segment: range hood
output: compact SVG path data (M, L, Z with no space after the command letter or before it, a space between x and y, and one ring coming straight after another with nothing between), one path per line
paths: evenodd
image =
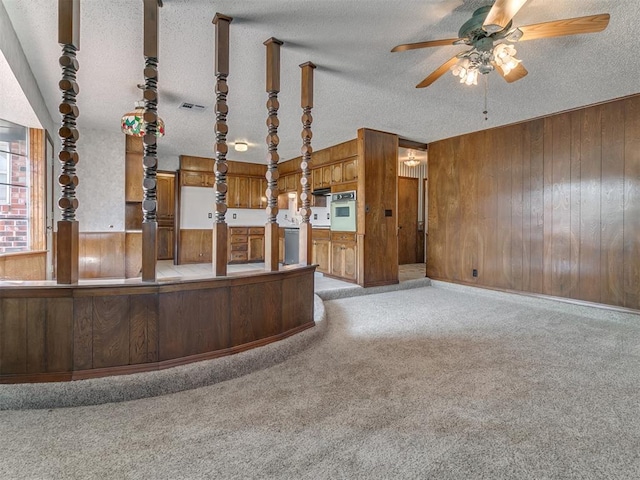
M327 188L317 189L312 192L313 195L320 196L327 196L331 194L331 190L328 186Z

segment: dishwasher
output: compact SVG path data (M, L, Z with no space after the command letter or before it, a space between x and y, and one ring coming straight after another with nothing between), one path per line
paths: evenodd
M299 229L295 228L285 228L284 233L284 265L296 264L299 263Z

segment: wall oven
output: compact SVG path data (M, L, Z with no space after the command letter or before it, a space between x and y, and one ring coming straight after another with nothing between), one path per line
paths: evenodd
M356 191L348 191L333 194L331 197L331 210L330 227L332 231L336 231L355 232L357 227L356 220Z

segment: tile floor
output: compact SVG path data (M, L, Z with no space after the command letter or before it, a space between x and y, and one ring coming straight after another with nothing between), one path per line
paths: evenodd
M211 263L201 264L175 265L169 260L164 261L158 261L157 268L157 276L159 281L166 281L170 279L181 278L209 278L212 276L211 271ZM353 288L354 284L325 276L320 273L315 273L315 292L319 291L332 290L344 288ZM425 263L399 265L399 281L402 282L425 277ZM253 271L262 272L264 268L264 263L252 263L250 264L238 264L228 265L228 271L229 275Z

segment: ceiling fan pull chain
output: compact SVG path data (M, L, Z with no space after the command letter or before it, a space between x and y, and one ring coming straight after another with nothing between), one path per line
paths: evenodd
M485 121L488 121L488 110L487 105L488 85L488 75L483 75L484 79L484 109L483 113L485 117Z

